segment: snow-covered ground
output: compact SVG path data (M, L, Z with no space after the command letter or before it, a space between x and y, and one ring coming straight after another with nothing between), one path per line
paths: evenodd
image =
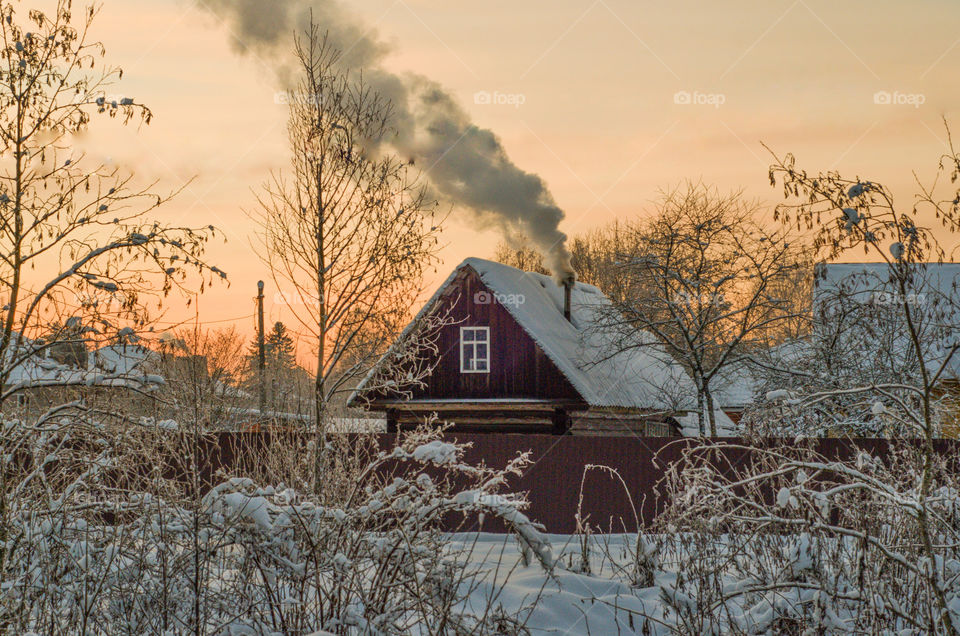
M568 535L548 535L559 566L550 576L534 561L526 565L517 540L512 536L487 533L456 534L450 540L450 550L469 553L468 559L477 570L477 579L481 582L470 595L471 611L481 614L491 605L502 608L504 616L511 617L533 634L670 634L663 621L663 607L659 599L659 585L643 588L630 586L629 575L637 535L598 535L590 537L590 573L581 572L582 552L579 537ZM665 579L656 582L662 585L669 582Z

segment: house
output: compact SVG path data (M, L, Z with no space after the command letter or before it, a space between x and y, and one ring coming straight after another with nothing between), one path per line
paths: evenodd
M815 268L811 332L806 336L782 343L769 351L768 368L761 390L792 391L798 395L893 383L899 386L918 385L923 377L909 330L916 330L929 377L939 373L934 389L939 435L957 438L960 428L960 357L951 351L960 333L960 263L917 263L907 265L909 274L902 291L897 277L892 277L890 265L885 263L820 263ZM806 427L824 434L886 435L902 430L901 422L882 411L874 412L875 401L858 396L837 396L826 417L811 411ZM910 324L906 320L904 305L909 308Z
M439 354L430 363L436 366L424 382L404 395L367 386L389 357L385 356L351 395L348 404L386 413L388 431L415 426L435 413L440 420L452 422L455 430L600 435L674 436L682 432L677 418L691 409L692 383L682 368L650 340L620 352L613 335L601 326L601 318L612 304L596 287L578 282L562 287L550 277L471 257L456 268L404 332L408 336L429 315L449 316L437 338Z
M82 358L74 353L65 358L56 354L55 348L15 333L3 364L8 375L1 390L11 398L5 404L5 408L23 411L37 415L46 411L50 406L82 398L91 406L108 404L112 407L133 402L149 404L151 393L164 381L162 377L146 373L134 360L140 359L135 345L120 345L86 353L82 348Z
M960 378L960 356L954 355L947 357L960 334L960 263L919 263L911 265L910 275L903 293L899 290L887 263L820 263L815 270L814 301L814 327L829 330L828 337L846 347L842 354L857 353L876 366L901 366L911 364L915 356L903 310L903 300L910 309L913 327L924 346L923 354L933 372L945 362L944 378L952 382Z

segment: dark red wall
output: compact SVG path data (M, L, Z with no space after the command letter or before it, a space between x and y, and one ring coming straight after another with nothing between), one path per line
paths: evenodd
M496 302L481 304L475 303L478 293L491 294L489 290L471 268L465 268L452 284L454 288L442 301L442 310L450 309L450 316L456 323L444 328L439 341L440 362L424 388L414 392L414 399L526 398L580 400L578 393L504 307ZM491 341L491 373L461 374L460 369L459 331L462 326L489 326Z
M683 448L711 440L661 438L590 437L483 433L475 434L453 432L447 437L472 444L464 458L470 463L484 462L490 467L501 468L521 451L530 451L534 462L520 478L511 478L502 492L527 492L531 503L528 516L544 525L550 533L573 533L585 466L589 464L610 467L618 471L627 487L604 472L591 470L583 484L583 514L593 528L605 531L635 531L629 493L644 523L650 523L667 504L661 482L667 468L683 461ZM221 471L231 475L243 472L243 458L255 456L257 448L270 444L270 434L244 433L219 433L203 439L199 462L203 490L222 480ZM880 439L859 439L849 440L828 438L809 441L813 448L827 458L848 460L861 448L879 459L889 454L888 441ZM751 451L743 447L724 449L715 464L724 472L742 469L750 460ZM935 450L950 461L954 470L960 470L960 442L953 440L936 440ZM453 524L453 528L463 531L480 530L500 533L504 528L490 521L481 526L469 521L465 525ZM170 476L186 476L189 470L179 457L171 457ZM761 443L788 453L795 442L769 438ZM378 447L389 450L396 441L395 435L377 435ZM743 440L726 439L719 442L735 443Z

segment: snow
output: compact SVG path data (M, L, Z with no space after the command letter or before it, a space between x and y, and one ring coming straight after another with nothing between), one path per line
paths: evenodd
M891 277L890 266L886 263L825 263L816 267L814 300L819 309L814 312L814 316L830 312L831 306L825 303L835 304L839 296L858 303L886 305L906 301L914 315L914 319L930 341L929 350L924 353L931 370L938 368L953 341L959 336L954 326L960 324L960 263L931 263L911 264L911 285L907 290L907 298L903 300ZM955 377L960 377L960 356L952 356L947 371ZM904 247L895 243L890 247L893 258L899 258ZM904 330L904 347L909 347ZM890 327L898 329L904 328L898 324Z
M457 455L457 448L454 444L443 442L439 440L435 440L415 448L412 454L417 461L424 462L429 462L439 464L448 464L456 461Z
M778 491L776 501L778 506L782 507L786 507L789 503L791 494L789 488L783 487Z
M739 433L737 425L723 410L719 409L715 409L714 416L718 437L736 437ZM688 437L695 437L700 436L699 427L699 418L697 412L692 412L683 416L674 418L679 422L683 436ZM709 422L705 416L704 421L705 432L709 434Z
M132 373L143 367L151 355L150 351L141 345L133 344L120 344L102 347L88 354L88 366L98 368L111 373L128 374ZM119 336L128 339L135 336L132 331L120 330Z
M776 390L772 390L767 392L765 397L767 401L776 401L790 398L790 392L781 388Z
M715 376L710 385L715 404L723 408L742 409L754 403L757 392L757 380L753 374L753 370L744 364L735 364L724 368Z
M165 381L161 376L137 374L138 368L147 356L148 351L136 345L116 345L88 353L88 369L69 366L47 357L47 351L39 351L31 355L26 355L37 346L31 340L14 333L14 340L7 352L7 359L11 367L7 382L7 388L36 388L56 386L86 386L132 388L147 388L151 385L161 384Z

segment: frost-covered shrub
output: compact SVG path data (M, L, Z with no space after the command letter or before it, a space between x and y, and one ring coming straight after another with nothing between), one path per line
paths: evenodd
M861 451L850 461L829 460L811 450L758 448L724 445L688 449L684 470L675 467L667 477L673 506L659 522L665 537L660 556L666 568L676 572L676 579L662 586L662 598L681 633L734 633L751 634L944 633L960 623L960 574L959 475L943 460L936 461L930 498L921 498L925 452L920 444L902 443L880 459ZM919 511L927 509L925 532L931 544L926 547ZM742 451L750 451L749 460L738 461ZM934 563L927 557L928 549L936 555Z
M553 567L550 545L524 513L526 499L502 492L507 476L518 473L529 461L522 453L501 470L466 464L463 445L443 440L441 431L425 430L405 436L394 449L373 452L353 477L353 488L345 497L332 503L297 485L259 483L248 477L228 476L204 494L190 481L172 481L162 453L169 453L170 432L133 430L109 436L85 417L49 418L38 423L6 422L2 430L5 455L21 458L4 464L0 582L0 624L5 632L133 634L149 633L274 634L449 633L503 633L504 618L494 604L487 608L465 607L475 572L445 532L461 523L467 531L479 516L499 517L545 568Z

